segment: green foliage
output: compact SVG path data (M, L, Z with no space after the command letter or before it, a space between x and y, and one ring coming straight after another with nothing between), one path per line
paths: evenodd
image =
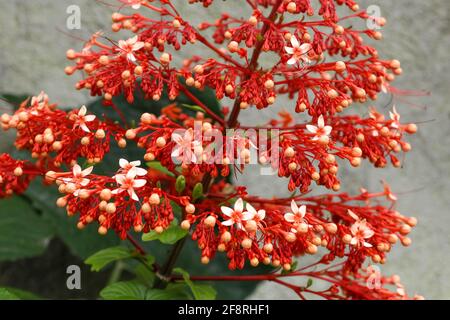
M192 196L194 202L199 199L203 197L204 196L203 191L203 184L199 182L194 186Z
M98 252L86 259L85 263L91 266L91 270L97 272L103 269L104 267L113 262L130 258L134 256L134 253L128 249L124 247L114 247L105 249Z
M194 282L190 280L190 276L188 272L180 268L176 268L172 271L175 273L181 274L182 275L185 282L189 287L191 290L193 295L196 300L214 300L216 297L217 293L215 289L211 286L209 285L199 284L195 284Z
M41 298L32 293L22 290L14 288L4 287L0 287L0 300L37 300L41 299Z
M166 244L170 244L170 245L174 244L180 240L187 236L188 232L179 226L175 224L173 224L163 232L162 233L158 233L154 231L153 230L148 233L143 235L142 238L143 241L150 241L159 240L161 243Z
M6 260L10 261L34 256L43 253L49 240L52 236L51 230L44 219L36 213L32 206L24 199L18 196L0 201L0 260Z
M180 194L183 192L186 186L186 180L184 176L183 175L179 175L176 181L175 187L177 192Z

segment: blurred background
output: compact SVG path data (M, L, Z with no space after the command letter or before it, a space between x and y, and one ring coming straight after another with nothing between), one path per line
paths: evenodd
M403 96L393 97L403 121L419 123L419 132L410 138L413 149L407 156L401 169L375 169L367 164L358 169L345 169L341 173L343 191L357 191L360 186L373 190L381 190L381 180L388 182L399 196L397 209L405 215L416 216L420 222L411 235L413 242L409 249L397 245L380 271L387 274L399 274L409 293L418 293L429 299L450 299L450 132L450 110L447 105L450 98L450 70L449 61L450 39L450 2L446 0L417 0L401 1L379 0L359 1L361 7L377 5L388 22L383 30L384 40L376 44L381 57L400 59L404 73L393 85L398 88L432 93L425 97ZM46 91L52 101L64 106L78 106L92 100L86 91L78 92L73 89L78 76L68 78L63 71L67 64L65 53L68 48L81 49L82 39L87 39L91 33L102 30L110 35L110 16L114 9L103 1L85 0L0 0L0 93L25 94L37 94L42 90ZM52 242L45 253L46 257L38 262L33 274L25 274L29 262L19 260L14 263L0 263L0 284L20 283L20 278L38 288L42 280L65 272L65 265L57 271L59 261L69 264L74 258L69 250L59 243ZM236 183L248 185L251 193L267 196L287 196L286 181L267 176L259 176L257 168L250 168ZM216 18L224 8L229 9L234 1L219 1L199 15L200 6L191 6L182 1L176 5L196 22ZM241 124L260 124L273 117L283 107L290 109L287 101L279 99L276 106L259 112L252 109L242 112ZM268 298L285 299L296 298L290 293L272 283L262 283L250 298L255 299ZM81 15L81 30L67 30L66 22L71 12L66 12L72 5L79 6ZM4 151L10 149L10 137L1 131L0 136L0 150ZM383 97L373 105L381 107L389 103L389 97ZM67 256L55 258L52 250ZM250 12L241 11L242 16L249 16ZM47 290L58 290L56 286ZM70 296L63 292L59 296ZM105 1L113 4L114 0ZM118 39L122 36L112 35Z

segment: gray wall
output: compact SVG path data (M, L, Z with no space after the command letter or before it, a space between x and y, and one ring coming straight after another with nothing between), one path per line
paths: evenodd
M380 268L386 273L399 273L411 293L419 293L428 298L442 299L450 297L450 234L449 189L450 157L449 150L450 134L449 123L450 113L446 102L450 100L448 55L450 31L449 16L450 4L449 0L413 0L405 1L374 0L360 2L363 6L378 4L389 23L384 29L384 42L377 44L381 55L400 59L405 73L394 83L398 88L429 91L433 94L428 97L401 97L395 101L404 120L421 123L419 133L411 139L414 149L407 157L402 169L392 169L376 170L365 164L361 169L346 170L340 174L349 190L353 190L360 185L376 190L381 187L379 181L385 178L401 196L397 207L402 213L418 217L420 222L412 234L413 244L408 248L397 247L391 254L387 264ZM25 93L37 93L41 90L48 92L52 100L64 105L75 105L83 103L89 98L85 92L77 92L72 89L77 77L67 78L64 73L66 48L80 48L80 37L86 39L90 33L102 29L109 33L109 20L112 9L92 0L2 0L0 15L0 92ZM272 177L256 177L257 168L250 168L238 182L249 185L250 191L262 195L286 195L285 181L277 181ZM253 110L243 112L242 123L261 123L272 116L282 106L286 106L286 102L280 100L275 107L258 113ZM295 298L290 293L271 283L261 285L252 298ZM73 4L79 5L82 13L82 30L69 32L66 28L66 7ZM200 7L185 6L186 1L179 1L183 10L198 21ZM230 2L218 1L206 15L215 17L222 7L227 7ZM5 136L2 132L0 139L4 140Z

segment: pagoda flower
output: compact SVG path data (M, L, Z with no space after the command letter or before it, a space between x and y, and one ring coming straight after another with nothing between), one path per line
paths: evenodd
M294 200L292 200L291 205L291 212L284 215L284 219L288 222L293 223L300 223L304 221L304 218L306 214L306 207L307 206L303 205L299 207L298 206Z
M144 47L144 42L139 42L138 40L138 36L135 36L127 40L119 40L119 47L123 53L124 54L126 54L127 59L132 62L135 62L136 60L135 56L134 56L133 52L137 51Z
M392 128L399 128L400 120L400 115L397 111L394 105L393 110L393 111L391 111L389 112L391 120L393 120L393 123L391 125Z
M239 198L235 203L233 208L222 206L221 209L222 213L229 218L221 223L225 226L230 226L236 224L238 228L243 230L244 229L242 223L242 222L250 220L254 217L253 216L252 214L244 211L244 206L242 198Z
M311 49L312 48L311 44L307 43L305 43L301 45L295 36L292 36L290 40L291 44L292 47L286 46L285 47L285 51L292 56L287 62L287 64L291 65L295 64L299 61L303 61L304 62L309 63L310 61L307 54Z
M116 181L119 186L120 187L112 191L112 194L119 194L125 191L127 191L130 197L135 201L139 201L139 198L134 190L143 187L147 182L146 180L142 179L135 179L136 177L136 171L134 170L130 170L125 174L119 174L115 176Z
M356 246L360 244L364 246L365 247L372 247L372 245L364 240L371 238L374 234L375 232L368 226L366 221L365 219L361 220L360 219L353 211L349 210L348 209L348 214L354 219L356 220L352 225L350 228L353 237L351 239L350 244L354 246Z
M68 178L64 178L62 179L64 183L72 183L76 185L84 187L88 185L90 181L90 180L85 177L89 176L92 172L94 167L92 166L89 167L83 170L82 171L81 167L77 164L73 166L72 171L72 177Z
M74 129L78 127L79 127L84 131L89 133L90 129L88 128L87 123L90 122L94 121L97 117L94 115L86 115L87 111L87 110L86 106L82 106L76 116L75 121L73 128Z
M316 135L311 139L314 141L325 139L328 140L328 136L329 136L332 130L332 127L327 125L328 126L325 126L324 119L322 115L320 115L317 122L317 126L311 125L306 125L307 130Z
M184 135L179 132L173 132L171 138L176 144L171 154L171 157L177 159L181 159L182 163L190 164L193 163L197 163L197 157L194 151L201 146L200 142L194 139L193 131L191 127L190 129L184 131Z
M266 211L262 209L258 210L255 209L251 204L247 203L246 205L246 209L247 211L251 216L252 217L251 220L253 220L257 223L261 222L265 218L266 214Z
M131 171L133 171L136 175L137 176L143 176L147 175L148 171L146 169L138 167L141 165L141 161L135 161L129 162L128 160L124 159L120 159L119 162L120 167L127 173Z

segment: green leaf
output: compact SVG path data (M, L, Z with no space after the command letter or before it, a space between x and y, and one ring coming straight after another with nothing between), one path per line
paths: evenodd
M182 175L181 175L177 178L175 187L177 192L180 194L183 192L186 186L186 180L184 176Z
M180 226L172 224L172 225L163 232L159 234L153 230L152 231L148 233L143 235L142 238L143 241L150 241L159 240L161 243L166 244L174 244L183 238L187 236L188 232L188 231L181 228Z
M136 280L150 287L152 287L155 281L156 276L154 272L149 269L149 267L148 267L143 264L138 264L134 269L133 271L136 276Z
M0 200L0 261L11 261L23 258L32 257L43 253L52 235L51 229L45 221L23 197L16 197Z
M200 106L194 105L182 104L183 107L191 110L194 111L205 113L207 112L202 108Z
M122 282L117 282L108 286L101 291L100 294L101 297L106 300L145 300L148 289L149 290L147 286L134 281L126 281Z
M11 105L16 109L18 109L21 103L32 96L33 95L19 94L20 95L15 94L3 93L5 94L0 94L0 99L5 101Z
M175 273L181 274L182 275L185 282L189 287L191 290L193 295L196 300L213 300L216 298L217 292L212 286L203 284L199 285L190 280L190 276L188 272L180 268L176 268L172 271Z
M313 279L309 278L307 282L307 284L306 288L308 288L312 286L313 284Z
M175 174L163 166L162 165L159 161L153 161L151 162L147 162L146 165L150 168L165 174L172 177L175 177Z
M18 298L16 299L25 300L40 300L42 299L33 293L26 291L20 289L7 287L2 287L4 288L0 288L0 300L2 300L2 295L1 291L4 290L4 292L8 292L7 294L13 295Z
M0 300L21 300L18 296L12 293L9 289L5 288L0 288Z
M105 236L100 236L97 231L98 227L94 224L88 225L85 229L80 230L76 227L77 223L77 216L72 217L68 217L65 210L57 207L55 203L57 198L60 196L55 187L51 186L43 186L40 179L36 179L30 186L25 195L32 201L32 205L41 212L46 223L51 229L53 234L58 236L69 248L72 253L84 260L93 254L103 249L118 245L121 241L112 231Z
M101 270L110 263L115 261L127 259L133 257L134 253L128 249L124 247L111 247L113 248L108 248L100 251L89 257L85 262L86 264L91 265L91 270L97 272Z
M192 299L186 291L186 288L184 284L180 285L181 284L169 284L166 289L152 289L148 290L146 296L145 300L187 300Z
M204 196L203 189L203 184L199 182L194 186L192 194L193 201L195 201L203 197Z

